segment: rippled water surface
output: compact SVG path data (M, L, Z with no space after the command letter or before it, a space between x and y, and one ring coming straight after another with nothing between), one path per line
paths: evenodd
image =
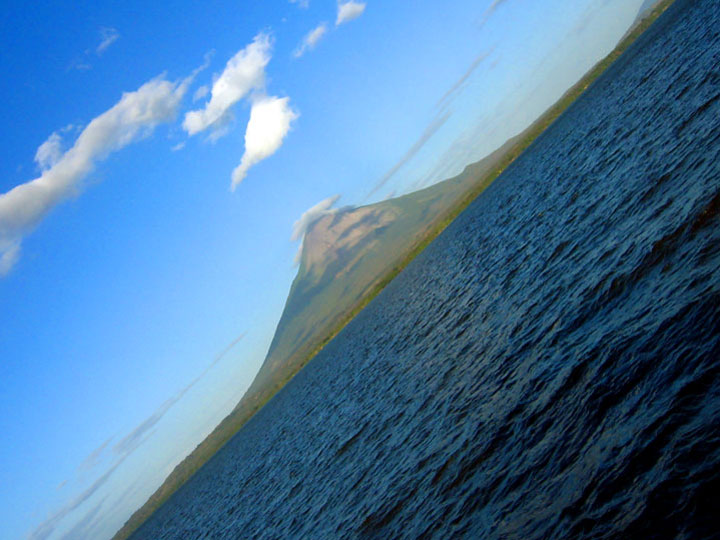
M143 539L396 537L541 538L707 538L720 535L720 21L720 3L712 0L679 0L662 20L460 217L134 536Z

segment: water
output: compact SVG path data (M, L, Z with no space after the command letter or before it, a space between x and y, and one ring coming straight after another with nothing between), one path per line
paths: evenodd
M720 139L720 10L715 0L679 0L659 23L543 136L137 533L134 538L332 538L336 537L599 538L720 538Z

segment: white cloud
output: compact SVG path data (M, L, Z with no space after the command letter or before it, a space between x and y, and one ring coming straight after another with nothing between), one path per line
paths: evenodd
M265 68L271 59L272 39L267 33L259 33L253 41L228 61L223 72L216 78L210 91L211 96L203 108L191 111L186 114L182 126L190 136L205 130L211 128L210 140L215 140L229 131L232 121L231 107L244 98L249 97L252 104L245 135L245 150L240 163L233 171L231 187L233 191L245 177L249 169L278 150L289 130L291 124L299 115L289 107L289 98L267 97L265 93ZM319 34L314 40L320 39Z
M48 165L39 177L18 186L0 196L0 268L5 275L17 261L22 237L38 224L54 206L80 190L82 180L90 173L97 162L134 141L149 135L158 124L169 121L175 117L178 106L190 83L191 76L179 83L158 77L144 84L136 91L125 93L114 106L91 121L82 131L71 148L61 155L56 154L57 142L52 136L37 150L36 159L41 166Z
M338 11L336 21L336 26L354 20L362 15L366 7L366 3L351 0L346 2L338 2Z
M299 115L289 107L289 98L263 97L254 101L251 109L250 116L245 135L245 151L241 159L241 163L236 167L232 174L232 190L245 178L249 169L257 163L275 153L280 147L290 128L291 124Z
M309 226L326 214L334 212L335 211L330 209L334 206L341 196L338 194L327 198L313 206L304 212L301 216L293 225L291 240L294 242L302 239Z
M38 147L35 157L35 161L42 171L49 169L57 163L62 156L62 138L57 132L53 132L47 140Z
M309 6L309 0L289 0L291 4L292 3L299 5L297 6L303 9L307 9Z
M210 88L206 85L203 85L197 89L193 95L192 101L194 102L200 100L206 96L209 92Z
M96 50L96 54L100 55L112 44L119 39L120 35L117 29L109 27L104 27L100 29L101 41Z
M306 52L313 49L326 33L327 31L327 24L323 22L307 34L306 34L301 43L293 52L293 56L297 58L301 57Z
M254 38L253 42L240 51L228 61L223 72L213 83L210 100L206 103L204 108L188 112L185 116L183 126L190 136L210 128L227 123L230 108L252 90L260 90L264 87L265 79L265 67L271 58L270 53L273 42L267 33L260 33Z
M300 244L294 258L293 265L298 266L301 260L304 241L304 236L308 228L319 219L327 214L337 212L337 209L332 209L341 196L337 194L318 203L304 212L298 220L293 225L291 240L293 242L300 240Z
M0 243L0 277L6 276L18 261L20 252L20 243L16 241L14 242L9 242L5 244Z

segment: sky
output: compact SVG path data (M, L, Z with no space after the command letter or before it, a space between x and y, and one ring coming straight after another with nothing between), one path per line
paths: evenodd
M296 254L310 219L336 205L363 205L406 193L457 174L527 126L616 44L634 20L642 0L488 0L437 2L298 0L175 2L172 8L145 2L30 3L10 0L0 18L0 211L0 538L109 538L239 400L263 362L296 270Z

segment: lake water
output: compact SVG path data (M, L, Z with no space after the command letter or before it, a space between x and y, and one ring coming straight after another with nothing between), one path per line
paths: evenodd
M652 29L477 200L133 537L137 539L244 538L590 538L707 538L720 536L720 8L714 0L679 0Z

